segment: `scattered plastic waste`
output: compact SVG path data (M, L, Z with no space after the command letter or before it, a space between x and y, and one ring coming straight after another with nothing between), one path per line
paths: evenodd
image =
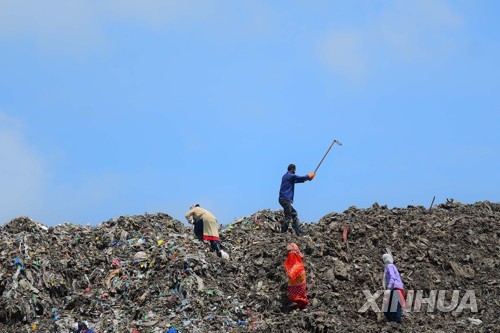
M0 269L2 276L0 292L0 332L70 332L74 322L88 321L90 327L99 333L276 332L328 332L341 331L378 332L391 329L371 311L359 314L358 309L367 301L362 290L374 292L380 289L383 269L380 258L384 252L391 250L407 289L436 290L474 290L480 311L471 315L470 311L453 314L440 312L403 315L403 327L418 327L419 332L458 331L462 332L497 331L500 301L498 284L499 268L497 256L500 214L500 204L487 202L465 205L453 201L434 206L430 212L420 205L389 209L375 204L366 210L352 207L341 213L330 213L314 224L303 223L304 235L297 237L292 232L280 233L275 228L283 219L283 211L263 210L220 227L221 241L230 258L219 258L209 245L195 239L191 228L163 213L116 217L94 227L64 224L53 227L46 227L26 217L16 218L0 227ZM287 306L287 278L282 265L288 243L298 242L305 256L309 304L304 310L294 310Z

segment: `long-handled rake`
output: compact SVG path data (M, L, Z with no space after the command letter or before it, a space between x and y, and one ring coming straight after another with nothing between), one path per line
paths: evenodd
M331 144L321 160L318 165L314 171L314 173L316 173L318 169L329 152L331 148L332 148L335 143L336 143L341 146L343 144L337 140L333 140L332 144Z

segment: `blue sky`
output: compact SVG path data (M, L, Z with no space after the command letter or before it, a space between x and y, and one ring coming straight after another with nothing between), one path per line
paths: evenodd
M280 209L277 198L281 178L290 162L297 164L297 175L312 172L334 138L344 144L333 148L312 182L297 185L294 205L303 221L312 222L331 212L341 212L350 206L367 207L376 202L390 206L429 205L434 195L438 204L450 197L465 203L487 200L497 202L500 198L500 64L500 3L496 1L388 1L162 1L150 0L78 1L0 1L0 223L18 216L28 216L48 226L66 222L94 225L120 215L165 212L181 220L191 204L197 202L214 213L222 224L262 209Z

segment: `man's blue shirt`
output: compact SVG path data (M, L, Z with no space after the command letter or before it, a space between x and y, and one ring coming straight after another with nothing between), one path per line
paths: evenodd
M282 178L282 180L279 194L279 198L284 198L292 203L293 203L294 193L294 187L295 183L302 183L310 179L309 178L308 176L298 176L289 172L287 172Z

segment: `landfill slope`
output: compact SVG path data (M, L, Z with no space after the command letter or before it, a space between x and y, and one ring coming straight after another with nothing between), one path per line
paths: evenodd
M0 332L68 332L75 321L86 321L98 332L165 332L173 328L183 332L450 332L495 332L500 326L499 260L500 246L500 203L480 202L471 205L449 202L428 210L423 207L389 208L375 204L369 209L350 208L342 213L330 213L315 223L304 224L305 235L298 237L291 232L283 234L276 232L275 223L283 219L283 211L263 210L221 227L221 237L230 255L229 261L219 258L204 244L194 239L192 229L163 213L118 217L94 227L66 224L54 227L47 227L26 217L15 219L1 226ZM408 312L403 315L403 324L386 323L382 314L373 311L359 312L366 301L364 289L373 294L381 288L383 271L381 256L388 251L392 253L407 290L422 290L427 297L431 290L448 290L446 305L451 301L451 291L459 289L461 298L467 290L473 290L478 311L426 312L426 304L420 312ZM283 266L287 245L296 242L304 253L309 304L304 310L289 308L287 300L287 278ZM380 297L377 301L379 308L382 302Z

